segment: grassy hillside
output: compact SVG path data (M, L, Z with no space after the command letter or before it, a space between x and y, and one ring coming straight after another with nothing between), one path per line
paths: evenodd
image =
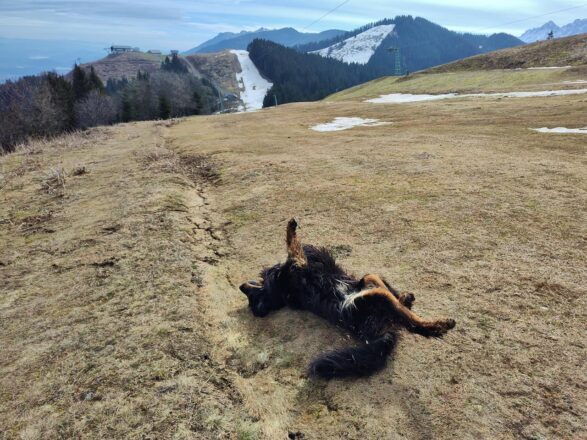
M127 124L35 144L0 159L0 419L3 438L50 439L66 438L281 439L350 438L444 439L463 438L585 438L584 360L587 301L584 243L587 194L585 135L551 135L530 131L530 127L585 127L585 95L562 97L439 101L390 106L355 102L323 102L287 105L254 113L189 118L180 121ZM330 247L353 273L379 272L399 288L415 292L415 310L424 316L449 316L457 319L457 328L440 341L404 332L393 360L382 372L368 379L327 382L311 380L304 373L309 361L320 352L351 343L346 333L305 312L282 310L263 319L252 317L238 284L255 276L261 267L285 259L284 225L294 215L300 220L302 241ZM342 116L375 118L392 124L330 133L312 132L309 127Z
M548 90L568 88L584 88L585 84L579 82L587 80L587 66L579 66L571 68L516 70L458 71L446 73L437 73L429 71L413 74L407 77L384 77L343 91L329 96L326 100L331 102L351 100L363 100L377 97L384 94L397 93L429 93L433 94L454 92L463 93L517 91Z
M165 57L162 55L151 54L138 52L128 52L130 53L113 54L94 62L82 65L82 67L86 67L93 66L97 73L104 83L109 79L135 78L139 70L143 72L151 73L160 69L161 63Z
M476 56L444 65L429 69L429 73L479 70L560 66L578 66L587 64L587 34L580 35L538 42L523 46L505 49Z
M384 94L397 93L462 93L549 90L567 88L581 88L586 86L582 82L587 80L587 35L577 36L536 43L519 47L492 52L436 67L404 77L383 77L332 95L326 99L330 101L363 100L377 97Z
M204 76L212 81L226 92L239 94L239 87L236 80L236 72L240 71L240 65L236 56L228 51L223 51L217 53L188 55L184 57L194 68Z

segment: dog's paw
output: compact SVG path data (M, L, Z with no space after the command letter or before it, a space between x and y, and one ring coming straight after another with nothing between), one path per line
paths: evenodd
M441 337L450 330L456 326L456 321L453 319L445 319L441 320L437 320L434 324L419 328L416 332L428 337Z
M411 309L414 302L415 302L415 298L414 294L410 293L402 293L399 299L402 304L406 307L410 309Z

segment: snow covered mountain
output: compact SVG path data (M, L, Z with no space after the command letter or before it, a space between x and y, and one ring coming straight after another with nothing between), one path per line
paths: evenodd
M373 27L359 34L328 47L320 50L310 52L326 57L333 58L348 63L367 64L375 52L387 36L394 31L395 25L390 23L389 25L382 25Z
M541 40L545 40L547 37L549 32L552 31L555 38L557 38L587 33L587 19L576 19L576 20L561 27L552 21L546 23L539 27L528 30L521 35L520 39L526 43L530 43Z
M273 84L262 77L259 71L251 59L248 52L244 50L230 50L231 53L237 56L242 71L236 73L236 77L240 90L240 99L244 105L237 110L246 112L259 110L263 108L263 102L266 94Z

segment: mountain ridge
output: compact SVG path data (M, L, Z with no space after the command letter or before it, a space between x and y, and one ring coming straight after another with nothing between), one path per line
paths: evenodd
M332 52L330 48L340 47L344 43L357 38L373 29L383 26L395 25L392 32L382 34L382 39L378 43L365 64L374 70L374 75L388 75L394 73L388 48L393 47L399 48L402 71L415 71L467 57L523 44L521 40L511 35L503 33L497 33L490 36L455 32L421 17L408 16L398 16L392 19L384 19L361 27L329 40L297 46L296 49L302 52L324 54ZM356 59L362 59L358 55ZM368 47L369 51L374 48Z
M219 34L213 38L193 48L182 53L188 55L199 53L206 53L219 52L226 49L243 50L255 39L263 39L274 42L288 47L318 41L327 40L345 33L345 31L334 29L324 31L317 33L306 33L300 32L290 26L278 29L272 29L260 28L255 31L242 31L239 33L232 33L228 32Z

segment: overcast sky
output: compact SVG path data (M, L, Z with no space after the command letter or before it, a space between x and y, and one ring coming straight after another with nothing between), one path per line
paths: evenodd
M152 48L185 50L195 46L220 32L229 31L252 30L261 27L273 28L289 26L308 32L334 28L349 30L370 22L403 14L423 17L453 30L490 33L503 31L518 35L551 19L561 26L577 18L587 18L587 0L412 0L408 1L372 0L352 0L319 22L308 28L309 24L340 4L343 0L312 1L308 0L168 0L164 1L134 0L117 1L113 0L0 0L0 37L33 39L80 40L108 45L112 43L139 46L144 49ZM582 7L536 18L532 17L578 6Z

